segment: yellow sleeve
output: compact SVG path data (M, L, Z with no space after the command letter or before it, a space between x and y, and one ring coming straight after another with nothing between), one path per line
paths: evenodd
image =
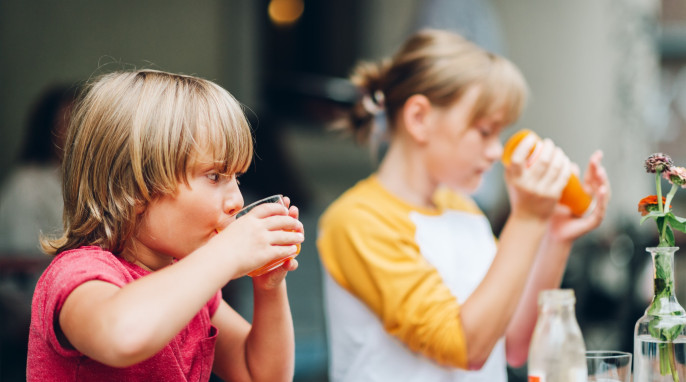
M404 212L396 216L376 203L358 203L353 205L341 205L330 208L320 221L320 231L317 243L323 265L335 281L362 301L380 318L386 331L399 339L413 351L419 352L441 364L462 368L467 368L467 350L460 318L460 308L458 302L443 282L436 269L422 257L414 240L414 227Z

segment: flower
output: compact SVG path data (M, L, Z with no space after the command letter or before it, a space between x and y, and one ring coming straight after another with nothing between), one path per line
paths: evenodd
M659 207L658 208L657 195L651 195L646 197L645 197L639 201L638 208L638 212L640 212L642 216L646 216L653 211L658 211ZM666 199L667 198L663 197L663 205L666 204Z
M682 167L672 166L668 169L663 172L663 177L669 181L673 184L681 186L681 188L686 188L686 168Z
M648 173L655 173L655 182L657 195L651 195L639 200L638 210L642 214L641 223L648 219L654 219L657 225L659 242L657 247L675 247L674 229L686 233L686 219L676 216L671 210L672 206L670 204L678 189L686 187L686 168L674 166L672 160L667 154L657 153L648 157L645 162L645 168ZM653 337L663 342L658 344L660 374L666 376L671 374L673 381L678 382L679 380L674 357L674 341L682 331L684 325L672 323L667 319L663 320L663 316L658 314L668 308L662 306L661 301L669 298L673 289L671 262L661 252L656 252L653 260L655 269L654 280L655 287L653 301L646 313L652 316L648 329ZM672 185L666 197L662 197L662 178L666 179ZM682 315L684 310L675 310L668 314L675 315Z
M646 171L650 173L662 172L668 170L673 164L671 157L665 154L661 153L656 153L651 155L646 159L645 164Z
M661 153L657 153L649 156L645 162L645 168L648 173L656 173L655 180L657 195L652 195L644 198L639 202L638 209L642 216L641 223L650 218L656 220L659 236L659 242L658 247L675 246L673 229L686 233L686 219L676 216L671 210L671 201L679 188L686 188L686 169L682 167L674 166L672 160L668 155ZM664 178L672 185L666 197L662 196L661 178Z

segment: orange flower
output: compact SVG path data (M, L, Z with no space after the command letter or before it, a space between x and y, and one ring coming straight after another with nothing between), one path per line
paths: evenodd
M642 216L649 214L649 212L658 210L658 204L656 195L652 195L645 197L639 201L638 208L638 212L640 212ZM666 202L666 198L662 196L663 202L663 206ZM669 207L671 210L671 205Z

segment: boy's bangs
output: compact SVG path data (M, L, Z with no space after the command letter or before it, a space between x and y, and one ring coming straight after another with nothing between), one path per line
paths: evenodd
M208 102L206 111L200 114L201 121L198 121L197 128L203 132L197 131L202 137L198 143L209 149L212 155L212 161L216 164L219 171L228 174L246 172L251 162L253 153L253 140L250 127L238 103L227 96L212 100L218 102Z

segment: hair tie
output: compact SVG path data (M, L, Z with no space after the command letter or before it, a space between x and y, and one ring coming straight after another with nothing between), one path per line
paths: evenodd
M385 98L383 92L380 90L375 90L373 94L367 93L363 95L361 102L362 105L367 112L372 115L375 116L383 112L385 108Z

